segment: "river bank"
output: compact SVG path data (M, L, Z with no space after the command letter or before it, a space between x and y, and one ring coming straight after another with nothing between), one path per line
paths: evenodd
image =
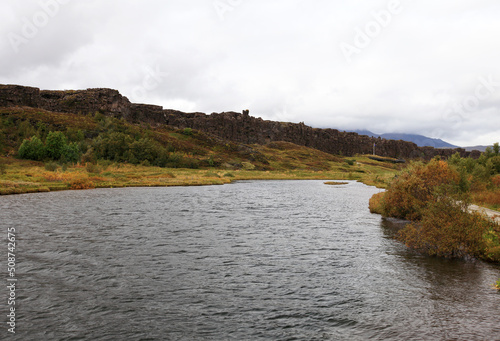
M181 186L220 185L239 180L355 180L384 189L397 171L397 169L370 163L368 159L364 157L356 158L356 164L340 163L329 170L291 169L270 170L209 168L205 169L165 168L122 163L102 162L95 164L78 164L68 167L50 163L37 162L4 157L0 159L4 166L0 175L0 195L100 188L133 187L158 187Z

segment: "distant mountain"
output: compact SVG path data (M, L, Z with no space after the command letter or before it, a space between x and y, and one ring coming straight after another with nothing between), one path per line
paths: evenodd
M360 135L364 135L372 137L380 137L380 135L367 130L355 130L351 131L354 132Z
M367 130L353 130L360 135L365 135L373 137L380 137L385 139L394 140L401 140L415 143L420 147L428 146L436 148L458 148L458 147L440 139L431 138L421 135L414 134L396 133L387 133L379 135Z
M465 147L463 148L467 151L477 150L483 152L485 152L487 147L493 147L491 146L485 146L480 145L476 146Z

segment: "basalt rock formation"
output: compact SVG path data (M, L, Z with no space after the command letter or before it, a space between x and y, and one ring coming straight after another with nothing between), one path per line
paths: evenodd
M133 104L116 90L99 88L73 91L55 91L41 90L37 88L14 85L0 85L0 107L23 106L33 107L56 112L67 112L85 115L99 112L105 115L121 118L133 123L144 123L153 126L167 125L179 128L192 128L231 141L246 144L265 144L275 141L285 141L313 148L336 155L352 156L356 154L372 154L374 143L377 155L398 158L420 158L429 159L437 155L448 157L458 151L463 158L469 156L476 157L480 156L478 151L468 152L461 148L453 149L437 149L430 147L419 147L414 143L403 141L388 140L331 129L312 128L302 123L294 123L270 121L250 116L248 110L244 110L242 114L234 112L213 113L209 115L202 113L188 113L167 109L160 106L143 104Z

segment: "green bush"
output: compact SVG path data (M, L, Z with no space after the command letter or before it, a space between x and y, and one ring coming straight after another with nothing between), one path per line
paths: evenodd
M48 159L65 163L74 163L78 161L81 154L79 146L77 143L68 144L66 136L62 132L58 131L56 132L49 132L46 139L45 144L36 136L31 137L29 140L25 139L18 150L18 155L20 158L33 160L37 161L41 161L45 159Z
M78 162L81 153L80 152L79 147L77 143L70 143L72 144L65 145L63 149L61 157L61 161L65 163L74 163Z
M129 161L130 155L129 150L131 145L134 140L128 135L124 133L118 132L113 132L109 133L104 133L99 135L93 142L92 147L94 151L96 158L100 159L104 159L121 162Z
M46 155L46 151L44 145L38 137L34 136L30 139L25 139L21 145L18 151L18 156L23 159L27 159L31 160L40 161L44 159Z
M151 163L156 159L157 159L160 153L160 147L153 141L148 138L142 138L138 140L131 143L129 147L129 161L132 163L137 163L147 161Z
M168 162L169 158L169 154L165 149L161 149L158 154L156 158L153 163L154 166L161 167L167 167Z
M58 131L56 132L49 132L46 139L45 144L46 154L50 159L54 160L58 160L62 157L65 150L67 146L67 138L62 132Z

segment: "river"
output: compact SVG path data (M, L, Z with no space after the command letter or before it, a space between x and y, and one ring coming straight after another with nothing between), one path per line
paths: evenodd
M500 294L490 287L500 275L500 267L479 261L454 261L421 256L407 249L391 237L399 223L370 213L367 206L369 198L380 190L352 181L345 185L329 186L320 181L241 181L229 185L201 187L133 188L57 192L0 197L0 220L5 236L9 227L16 228L16 340L27 340L500 340ZM0 338L8 336L6 321L7 305L3 304L3 325ZM4 285L4 302L7 302L8 290Z

